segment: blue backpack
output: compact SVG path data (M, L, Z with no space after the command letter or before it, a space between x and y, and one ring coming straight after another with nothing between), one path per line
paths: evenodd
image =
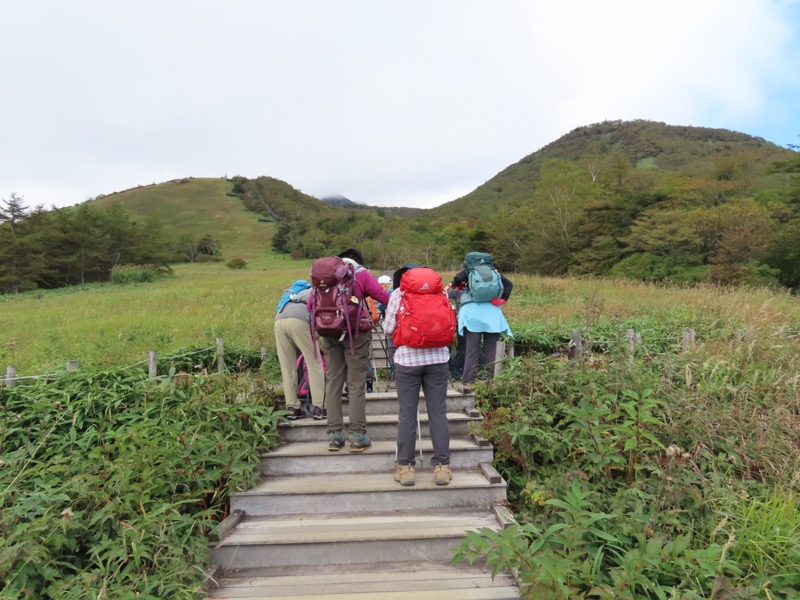
M461 298L461 304L469 302L488 302L496 298L501 298L503 291L503 285L500 275L494 266L493 259L490 254L481 252L471 252L466 254L463 265L467 275L467 286Z

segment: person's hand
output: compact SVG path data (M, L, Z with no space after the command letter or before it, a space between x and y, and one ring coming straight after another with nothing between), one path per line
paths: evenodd
M494 306L501 306L506 303L506 300L505 300L501 298L495 298L490 301Z

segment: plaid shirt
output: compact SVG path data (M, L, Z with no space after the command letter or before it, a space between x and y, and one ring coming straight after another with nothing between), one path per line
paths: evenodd
M411 367L421 366L444 363L448 362L450 357L448 347L430 348L412 348L405 346L401 346L396 349L394 356L394 362L402 366ZM401 290L397 289L391 293L385 314L385 319L383 323L383 329L387 335L392 335L397 325L397 316L401 308L401 299L404 294Z

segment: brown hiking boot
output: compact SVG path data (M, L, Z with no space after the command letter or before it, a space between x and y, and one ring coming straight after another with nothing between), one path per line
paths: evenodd
M415 483L414 479L415 477L415 470L413 465L397 465L394 475L394 480L405 486L413 486Z
M434 480L436 484L441 486L448 485L452 478L452 473L449 465L439 464L434 467Z

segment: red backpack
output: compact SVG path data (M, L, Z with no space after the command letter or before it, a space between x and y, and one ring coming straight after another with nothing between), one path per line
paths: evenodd
M312 336L316 339L316 334L326 337L342 338L345 334L350 338L351 352L354 352L352 338L358 331L364 331L363 316L369 324L367 329L371 329L372 323L363 308L364 303L360 290L356 290L355 269L337 256L329 256L313 260L310 270L312 289L309 306L311 321Z
M397 325L392 337L396 347L405 346L412 348L434 348L447 346L454 340L456 329L456 321L455 314L443 289L441 276L430 268L412 268L403 274L399 289L403 292L397 314Z

